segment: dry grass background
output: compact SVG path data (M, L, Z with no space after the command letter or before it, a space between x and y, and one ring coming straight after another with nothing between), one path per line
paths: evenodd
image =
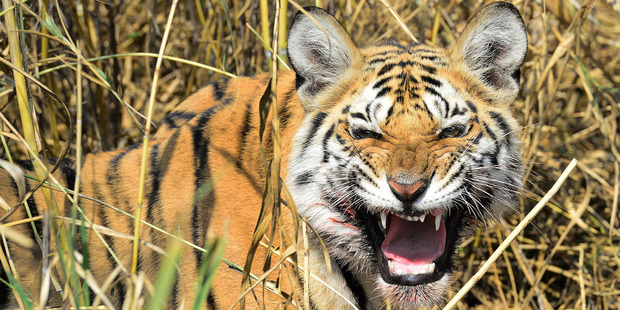
M618 205L620 147L620 4L616 1L513 0L518 6L527 25L530 43L527 60L523 68L522 90L515 106L515 112L523 125L522 138L525 158L528 164L526 190L519 209L494 226L483 229L459 251L463 284L552 185L572 158L578 158L579 164L555 196L463 300L457 309L620 309L620 235ZM15 89L16 82L8 40L7 10L12 6L20 17L21 51L25 71L32 75L27 86L37 112L35 122L41 144L38 149L50 158L60 156L63 143L72 137L70 156L75 156L75 132L70 132L69 117L61 107L61 103L69 107L72 119L76 118L78 98L83 102L83 128L80 145L83 152L105 151L140 142L145 121L139 114L145 114L156 60L153 56L159 50L170 8L170 1L65 1L43 0L26 2L3 0L0 28L0 113L23 134ZM155 125L183 99L207 83L226 75L250 75L269 70L269 54L258 35L272 32L275 4L271 1L263 1L268 9L261 14L260 1L187 0L179 2L164 55L179 58L162 60L152 120ZM484 5L483 1L463 1L390 0L392 5L418 40L450 47L469 18ZM371 44L387 38L407 39L406 35L380 0L298 1L302 5L317 4L335 14L359 45ZM27 156L24 146L4 122L1 127L6 146L1 152L1 158ZM289 21L296 10L290 5L282 9ZM60 103L54 100L44 88L35 84L35 78L57 96ZM83 78L78 96L78 72Z

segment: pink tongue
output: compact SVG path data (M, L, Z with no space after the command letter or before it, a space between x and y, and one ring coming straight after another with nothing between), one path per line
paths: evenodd
M424 223L417 221L413 222L402 219L395 215L390 214L389 225L389 229L386 237L382 244L381 248L386 258L403 265L418 265L431 263L443 254L446 240L446 232L444 220L441 219L439 230L435 231L435 217L428 213Z

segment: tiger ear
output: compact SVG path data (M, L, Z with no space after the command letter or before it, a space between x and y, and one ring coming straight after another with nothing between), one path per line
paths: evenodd
M495 2L481 9L468 24L452 50L451 55L464 63L468 70L500 94L501 97L512 103L518 91L520 75L520 69L526 57L528 42L525 25L518 11L512 4L504 2Z
M289 32L287 52L292 66L296 73L297 93L307 111L313 109L313 99L317 93L340 78L352 65L359 52L357 48L344 28L334 17L324 10L316 7L305 7L306 13L298 11L293 21Z

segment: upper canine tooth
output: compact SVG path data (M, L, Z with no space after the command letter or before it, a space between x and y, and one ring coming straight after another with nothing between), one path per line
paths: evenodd
M438 231L440 226L441 220L441 215L437 215L435 218L435 227L436 231Z
M380 212L380 219L382 227L385 231L386 228L386 223L387 219L386 218L386 212Z
M419 219L421 222L424 222L426 214L424 214L420 216Z

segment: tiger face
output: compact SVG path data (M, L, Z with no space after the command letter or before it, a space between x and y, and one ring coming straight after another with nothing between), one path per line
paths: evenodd
M499 2L485 7L469 24L454 47L447 51L416 43L387 42L376 46L358 49L335 19L319 8L306 9L321 26L304 14L298 14L291 28L288 53L297 74L297 93L307 113L295 137L287 177L287 184L295 198L300 213L315 230L329 252L332 265L337 265L350 291L349 297L362 308L376 308L388 299L397 309L442 304L453 279L453 254L461 239L471 234L473 225L496 217L517 203L522 175L517 123L509 110L518 90L520 69L526 55L527 39L523 22L517 10L510 4ZM321 242L315 241L314 262L322 267ZM345 285L335 280L330 284L337 289ZM313 296L314 303L320 303L322 296ZM311 286L323 285L310 280Z

